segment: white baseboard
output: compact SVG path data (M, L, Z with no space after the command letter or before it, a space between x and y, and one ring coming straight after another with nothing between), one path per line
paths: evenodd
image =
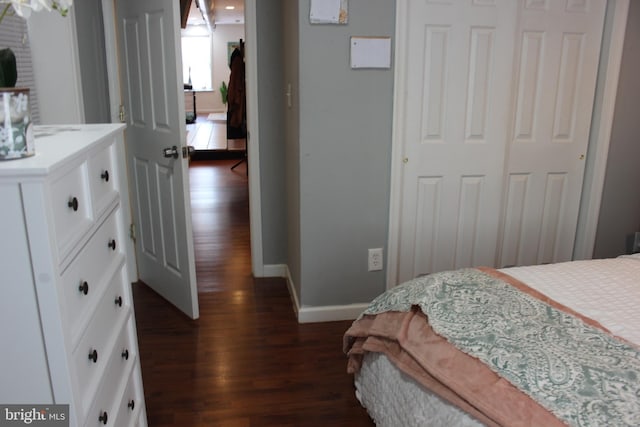
M298 323L305 323L324 322L350 320L354 320L368 307L369 303L358 303L360 304L338 305L332 306L300 307L298 311Z
M287 265L284 265L285 271L285 276L287 285L292 302L294 311L299 320L300 307L299 298L295 287L292 279L290 271Z
M300 306L300 301L289 270L287 265L274 266L265 266L265 276L272 277L285 277L290 296L292 300L293 308L299 323L308 323L338 321L349 320L354 320L368 307L369 303L363 303L343 305L321 306ZM267 271L274 273L274 276L268 276ZM281 272L285 274L275 274Z
M288 267L283 264L275 264L273 265L263 265L262 277L281 277L286 278L289 276L288 271Z

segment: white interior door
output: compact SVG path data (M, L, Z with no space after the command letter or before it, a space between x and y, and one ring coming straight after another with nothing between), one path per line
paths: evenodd
M480 265L497 266L564 260L572 254L584 163L581 157L586 153L605 0L427 0L420 2L399 0L398 68L404 72L396 80L396 140L400 141L401 153L393 158L402 162L401 183L396 187L398 208L397 243L391 235L390 250L397 251L397 267L390 269L390 286L423 274L450 269Z
M115 0L122 98L126 113L126 138L133 213L136 226L136 254L139 278L194 320L199 316L191 218L185 121L182 85L178 2L173 0Z
M467 2L443 1L405 2L406 53L403 67L406 71L406 87L397 89L404 93L396 125L401 128L403 143L400 235L397 283L424 274L466 266L494 264L499 228L499 208L501 199L506 141L511 72L516 3L512 0Z
M526 1L520 12L515 61L514 114L510 133L504 229L498 266L539 264L571 260L573 251L592 115L606 4L605 0L581 0Z

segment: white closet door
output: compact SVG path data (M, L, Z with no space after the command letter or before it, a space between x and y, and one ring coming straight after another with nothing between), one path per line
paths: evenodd
M505 218L498 266L534 264L567 261L572 257L592 113L597 72L606 4L606 0L525 0L522 6L516 46L514 101L514 114L511 124L506 191Z
M420 275L450 269L479 265L498 266L560 261L570 259L574 241L592 108L606 0L428 0L422 1L398 0L398 43L396 91L395 134L401 145L401 180L392 199L399 205L397 230L392 226L390 246L397 262L391 269L390 286Z
M399 233L397 283L422 274L473 265L491 265L495 263L504 172L504 160L507 138L512 70L517 3L512 0L434 1L407 1L399 8L404 11L406 47L400 55L406 75L396 89L401 93L397 107L401 112L397 121L403 140L403 179L401 197L401 219Z

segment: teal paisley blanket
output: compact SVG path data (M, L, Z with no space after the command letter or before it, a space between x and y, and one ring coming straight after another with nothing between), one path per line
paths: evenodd
M640 426L640 351L635 347L576 317L523 292L501 280L475 269L463 269L420 277L390 290L376 298L362 315L373 315L388 311L408 312L414 306L419 306L426 315L432 329L460 350L478 359L570 426Z

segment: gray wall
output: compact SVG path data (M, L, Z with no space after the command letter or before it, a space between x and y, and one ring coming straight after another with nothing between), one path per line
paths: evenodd
M75 25L78 37L78 54L80 61L80 67L84 106L85 123L107 123L111 122L108 88L108 82L105 52L104 30L101 0L84 0L74 2Z
M367 302L384 290L386 272L367 272L367 248L383 247L386 251L388 226L393 90L393 69L379 70L350 70L350 36L394 36L395 2L387 0L352 0L348 2L349 16L347 25L311 25L309 21L309 1L299 1L299 85L299 154L300 280L302 307Z
M290 83L292 88L292 106L277 106L284 109L284 151L266 153L262 143L271 139L261 132L261 154L271 157L261 161L263 183L269 179L266 175L284 164L284 184L278 174L263 192L263 228L265 263L287 263L301 304L305 306L339 305L369 301L384 289L386 272L367 273L367 248L378 247L387 247L392 126L393 70L350 70L349 65L349 36L395 36L395 2L384 0L350 0L348 25L310 25L308 0L280 0L283 73L282 94ZM640 179L640 123L635 100L640 99L640 86L636 81L640 71L640 2L631 2L612 138L594 256L599 257L623 254L626 234L640 229L640 192L635 188ZM265 126L265 113L274 109L264 100L261 88L261 126ZM266 36L265 32L280 33L272 25L260 29L259 38ZM280 188L284 195L265 197L267 191L277 192ZM261 13L271 13L258 2L259 22ZM284 201L285 212L275 205ZM272 132L274 145L275 141L282 136ZM278 234L281 226L284 219L284 234Z
M640 2L631 0L626 31L610 146L601 206L593 257L600 258L616 256L625 253L625 236L640 229L640 192L637 187L640 182L640 117L638 110L640 95L640 85L638 81L640 74Z
M283 72L284 59L282 46L283 32L282 34L283 18L281 11L283 0L271 0L267 1L256 1L257 25L257 38L258 84L260 160L260 174L262 209L262 218L263 260L265 264L283 264L287 255L286 238L286 201L285 186L284 101Z

